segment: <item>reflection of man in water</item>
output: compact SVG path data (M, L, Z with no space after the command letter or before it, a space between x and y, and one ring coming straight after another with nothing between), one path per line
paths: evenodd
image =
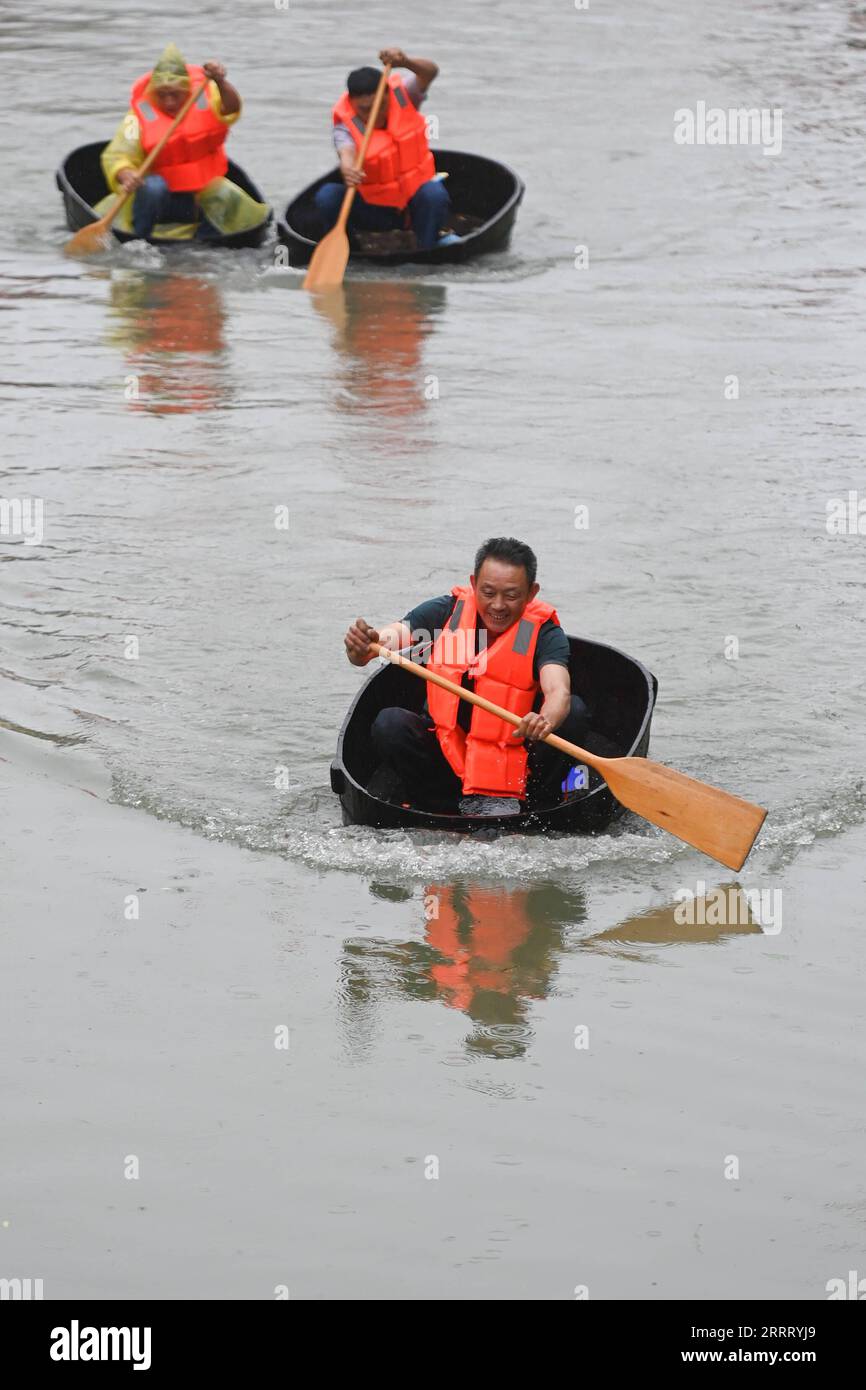
M427 338L434 332L437 317L445 303L445 288L420 282L355 280L343 285L341 293L314 297L312 306L331 321L335 328L334 345L339 353L336 406L356 415L360 398L380 417L386 417L397 424L426 410L430 399L425 380L424 349ZM405 454L405 434L398 428L381 436L379 448L393 446ZM424 439L415 436L416 447L423 447ZM382 350L383 341L389 345L386 354Z
M355 940L344 946L344 1006L354 1027L366 1027L375 1015L374 996L386 997L396 989L412 999L435 999L466 1014L477 1025L466 1041L467 1050L496 1057L522 1056L531 1038L527 1001L545 998L549 993L562 944L563 927L584 921L585 906L582 894L565 892L548 883L514 891L488 887L432 884L425 889L425 941L398 942ZM363 1047L363 1037L354 1037L353 1045Z
M186 275L154 276L134 273L112 278L110 289L111 314L108 341L124 349L136 389L127 398L131 409L155 414L188 413L208 410L230 398L231 387L227 381L223 356L225 349L225 313L219 285L201 277Z
M472 1014L474 1001L478 1000L488 1021L511 1021L518 1011L516 998L511 995L515 973L514 952L526 942L531 926L526 909L527 891L508 892L431 886L424 894L436 912L427 925L427 939L442 959L430 967L430 973L444 1002L449 1006Z

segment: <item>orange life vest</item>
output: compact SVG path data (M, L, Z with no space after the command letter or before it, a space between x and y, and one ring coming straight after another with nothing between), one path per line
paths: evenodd
M172 192L190 192L200 190L214 179L226 175L228 168L228 160L224 148L228 127L213 113L206 89L199 97L151 167L152 172L162 175ZM174 119L161 111L147 93L151 73L146 73L135 82L131 95L131 106L138 119L141 144L146 157L165 134ZM186 65L192 91L208 80L202 67Z
M365 179L357 190L366 203L403 209L420 187L435 176L435 163L428 144L425 119L414 106L400 77L393 73L389 79L390 92L387 125L373 130L365 158ZM359 149L365 132L364 122L357 115L347 91L333 107L333 123L346 126Z
M549 619L560 624L554 608L536 599L530 600L519 619L482 651L475 653L476 602L472 587L456 587L451 590L457 601L449 621L435 642L427 668L459 685L465 672L473 679L476 693L522 717L531 711L539 686L533 675L533 663L540 626ZM456 775L462 779L464 795L485 794L523 797L526 789L527 751L524 743L513 738L514 726L474 705L468 734L458 725L459 698L431 683L428 688L428 706L442 751Z

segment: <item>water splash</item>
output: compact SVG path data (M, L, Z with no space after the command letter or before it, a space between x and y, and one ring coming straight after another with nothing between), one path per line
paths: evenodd
M211 839L230 842L253 851L272 853L317 868L415 882L466 876L496 881L535 880L608 866L621 872L632 867L670 864L696 851L629 813L602 834L536 836L517 834L489 838L485 835L347 826L337 823L338 811L336 800L327 789L304 790L287 799L279 814L257 822L243 819L227 807L205 814L193 806L175 807L121 777L114 777L113 799L158 817L180 823ZM772 809L750 860L750 868L775 873L818 839L837 836L866 819L866 785L860 781L839 783L814 800Z

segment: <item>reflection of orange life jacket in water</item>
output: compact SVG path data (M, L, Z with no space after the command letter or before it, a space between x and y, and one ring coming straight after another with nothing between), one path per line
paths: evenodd
M527 911L528 890L513 891L472 889L465 893L461 912L455 902L456 894L453 887L442 889L432 886L424 890L426 897L434 896L437 902L438 917L428 922L426 932L428 942L446 961L430 967L430 975L450 1007L464 1010L470 1007L474 995L481 990L510 995L514 987L512 954L527 940L531 927Z
M380 280L353 281L350 294L340 298L344 316L336 344L347 359L345 393L340 399L351 411L357 411L357 399L362 398L370 406L396 417L413 415L426 408L425 395L417 389L421 371L423 338L432 331L432 317L421 286L417 282ZM383 354L382 343L388 343L387 352ZM323 302L321 311L327 313L327 307Z
M224 350L224 314L218 286L199 277L174 276L165 278L149 277L140 281L112 281L112 299L118 319L125 320L130 363L138 379L140 396L131 401L132 408L158 414L197 412L213 408L225 394L221 356ZM123 342L123 329L119 330L114 340Z
M425 120L413 104L400 77L393 73L389 79L388 117L386 127L374 129L366 153L364 167L365 179L357 190L366 203L403 209L420 187L435 176L435 163L428 143ZM334 125L345 125L359 150L365 131L365 125L356 112L348 93L344 92L332 111Z
M427 668L459 685L467 672L477 694L521 717L531 711L539 686L533 674L533 662L540 628L548 619L560 624L554 608L536 599L529 601L520 618L483 650L475 654L476 603L472 587L452 589L457 602L449 620L434 645ZM431 683L428 688L428 706L442 751L456 775L462 779L464 794L495 794L521 797L525 795L528 757L524 742L513 739L514 726L474 705L468 735L458 724L459 697Z
M225 175L229 167L224 147L228 128L212 111L207 88L200 95L151 167L151 172L162 175L172 192L199 191L214 179ZM147 73L138 79L132 88L131 106L138 119L141 144L146 157L165 134L174 119L161 111L147 90L151 75ZM191 84L190 93L208 80L201 67L186 65Z

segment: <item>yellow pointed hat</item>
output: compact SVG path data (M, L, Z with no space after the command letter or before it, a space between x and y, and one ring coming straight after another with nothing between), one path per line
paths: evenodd
M149 87L155 89L162 87L175 87L188 89L190 85L189 77L185 60L175 44L169 43L165 48L153 69L150 78Z

